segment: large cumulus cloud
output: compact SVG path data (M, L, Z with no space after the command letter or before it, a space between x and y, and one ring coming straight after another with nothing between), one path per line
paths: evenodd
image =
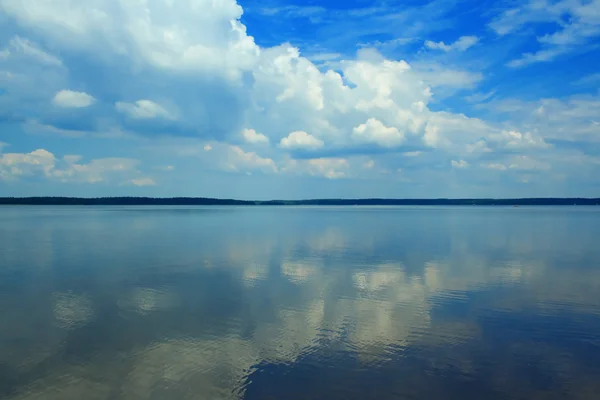
M452 160L462 160L471 165L506 165L505 173L514 173L508 158L520 155L551 165L553 146L544 139L544 132L526 125L507 126L432 107L437 91L449 87L472 87L483 76L436 65L411 65L405 61L386 59L374 49L361 49L354 58L319 65L303 56L298 48L286 43L271 47L259 47L242 22L243 9L233 0L146 0L94 0L83 2L72 0L0 0L0 9L5 15L0 33L0 83L6 93L0 97L1 116L63 134L101 134L115 131L150 137L190 137L207 142L216 166L231 171L258 170L269 174L291 172L335 178L363 176L365 168L372 175L416 168L452 170ZM368 157L378 157L379 168L373 168ZM410 160L401 153L418 155ZM469 169L487 172L487 168Z

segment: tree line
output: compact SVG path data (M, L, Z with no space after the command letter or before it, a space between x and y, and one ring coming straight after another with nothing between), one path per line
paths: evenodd
M570 205L600 205L600 198L528 198L506 199L447 199L443 198L435 199L382 199L378 198L368 199L323 199L301 200L275 200L259 201L190 197L157 198L143 197L113 197L91 198L67 197L1 197L0 201L1 205L118 205L122 206L133 205L170 205L177 206L210 205L266 206L282 206L317 205L340 206L396 206L400 205L411 206L458 205L466 206L473 205L491 206L495 205L499 206Z

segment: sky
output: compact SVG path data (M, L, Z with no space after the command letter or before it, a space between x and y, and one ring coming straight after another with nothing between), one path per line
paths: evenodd
M0 0L0 196L194 196L246 199L504 197L600 197L600 0L436 0L428 1L171 0Z

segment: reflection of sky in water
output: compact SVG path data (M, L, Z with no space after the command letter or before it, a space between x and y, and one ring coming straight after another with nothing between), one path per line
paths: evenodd
M13 399L46 399L281 398L469 398L596 398L600 388L600 252L595 242L600 235L600 213L588 208L205 208L190 209L31 208L0 208L0 395Z
M76 295L68 293L58 293L58 292L53 295L53 305L54 316L58 326L67 329L74 329L84 325L92 319L93 315L92 303L84 296Z

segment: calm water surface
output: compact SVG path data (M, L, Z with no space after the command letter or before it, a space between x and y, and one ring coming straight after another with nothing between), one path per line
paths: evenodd
M600 208L493 208L477 207L336 208L0 207L0 398L15 399L475 399L600 399Z

